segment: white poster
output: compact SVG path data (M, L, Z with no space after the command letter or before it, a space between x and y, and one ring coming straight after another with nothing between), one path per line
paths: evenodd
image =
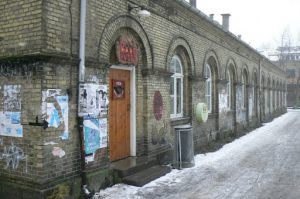
M19 137L23 137L23 128L21 124L21 112L0 112L0 135L3 136Z
M80 116L89 115L96 117L105 117L107 116L108 104L109 103L107 95L107 85L87 84L81 84L79 88L79 114Z
M106 118L102 118L100 119L99 120L99 124L100 140L100 148L104 148L107 147L108 138L107 135L107 120Z
M21 111L21 85L4 85L4 111Z

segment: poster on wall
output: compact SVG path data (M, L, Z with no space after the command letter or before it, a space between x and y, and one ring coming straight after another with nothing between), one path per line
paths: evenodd
M107 85L89 84L81 84L79 88L79 116L90 115L97 117L97 116L101 117L105 117L107 116L108 106L109 101L107 95Z
M4 111L21 111L21 85L4 85Z
M61 136L60 136L62 140L65 140L69 138L69 131L68 127L69 119L69 109L68 105L69 97L67 96L56 96L56 99L59 105L61 112L61 121L63 121L64 129L64 131Z
M85 117L84 120L83 124L84 138L84 144L85 154L91 154L95 153L96 150L100 148L100 138L99 123L99 119L90 117Z
M45 91L42 91L42 106L41 104L42 118L45 119L46 119L47 115L47 102L49 98L61 95L61 89L49 89Z
M46 121L47 122L47 126L43 128L53 127L51 128L58 128L63 125L64 128L62 133L60 137L63 140L67 140L69 137L69 131L68 127L69 121L69 96L65 95L62 95L62 90L60 89L48 89L44 91L42 91L42 102L41 107L42 119Z
M23 137L23 128L21 124L21 112L0 112L0 135L3 136L19 137Z
M107 140L108 142L107 135L107 120L106 118L103 118L99 119L99 124L100 140L100 148L104 148L107 147Z

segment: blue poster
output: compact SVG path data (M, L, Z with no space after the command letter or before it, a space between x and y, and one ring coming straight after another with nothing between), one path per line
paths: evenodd
M99 120L96 118L85 118L84 123L83 121L84 138L84 142L85 154L91 154L95 152L96 150L100 148L100 139L99 124Z

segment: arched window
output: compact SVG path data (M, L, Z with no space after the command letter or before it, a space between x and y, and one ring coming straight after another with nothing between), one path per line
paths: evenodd
M207 79L206 78L205 87L205 97L208 110L209 113L213 112L212 111L212 78L211 69L209 65L210 64L206 64L205 69L205 75Z
M178 56L177 57L176 55L172 57L170 69L173 74L171 77L170 87L171 109L171 118L182 117L183 115L183 76L182 65L180 60Z
M230 72L228 69L227 74L228 79L227 88L227 105L228 109L231 109L231 92L232 94L231 90L232 84L231 86L232 82Z

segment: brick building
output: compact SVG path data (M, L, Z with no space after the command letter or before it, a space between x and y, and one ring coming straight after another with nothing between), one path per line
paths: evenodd
M300 96L299 91L300 85L300 46L290 46L286 46L277 48L276 51L267 53L268 58L273 61L280 66L286 71L287 82L286 87L287 85L287 94L286 98L288 107L299 107L300 105Z
M229 15L223 15L224 23L220 25L184 0L105 0L66 0L48 1L2 0L0 6L0 197L4 198L9 195L13 198L78 198L83 184L96 191L106 183L115 181L111 162L131 156L157 158L162 162L171 161L174 148L174 125L191 124L193 130L195 151L200 151L216 139L223 139L231 135L240 136L248 130L285 112L285 95L286 81L284 71L238 38L228 30ZM205 123L197 121L194 108L200 103L206 103L209 117ZM143 5L152 15L146 18L138 16Z

